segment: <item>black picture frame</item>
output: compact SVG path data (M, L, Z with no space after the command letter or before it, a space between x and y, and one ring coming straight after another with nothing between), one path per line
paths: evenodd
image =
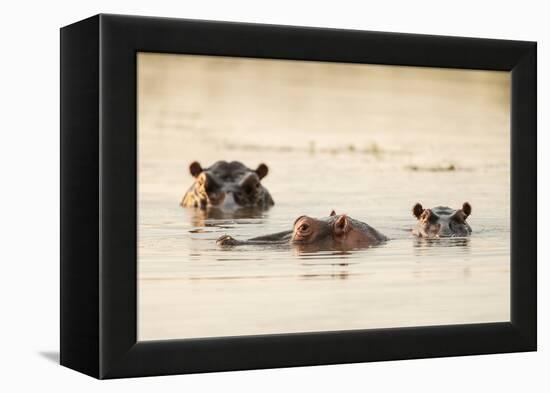
M536 264L537 260L536 139L536 42L531 42L265 25L112 15L101 15L61 28L61 364L97 378L111 378L298 366L528 351L536 351L537 333ZM412 66L511 71L511 322L267 335L136 342L137 271L136 266L136 52L152 52Z

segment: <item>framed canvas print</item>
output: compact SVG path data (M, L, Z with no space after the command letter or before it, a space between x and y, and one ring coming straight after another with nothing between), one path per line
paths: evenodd
M536 43L529 42L109 15L98 15L61 29L61 364L97 378L107 378L529 351L536 350Z

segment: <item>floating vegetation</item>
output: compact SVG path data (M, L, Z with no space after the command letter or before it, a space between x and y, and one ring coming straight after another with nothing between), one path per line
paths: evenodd
M339 154L350 154L348 153L357 154L364 154L378 156L385 154L396 153L396 151L391 152L389 151L383 151L376 142L371 144L363 148L359 148L352 144L346 146L327 148L322 148L316 151L322 153L329 153L334 155Z
M377 143L374 142L369 145L369 146L362 150L364 151L361 152L375 155L379 155L383 153L381 149Z
M279 146L265 145L243 144L236 144L225 142L224 147L230 150L234 150L257 151L266 151L285 152L289 152L302 150L304 149L298 149L291 146Z
M326 153L334 155L343 154L358 154L371 155L377 157L388 154L406 154L406 152L397 150L384 150L375 142L372 143L362 148L360 148L353 144L331 147L317 147L314 141L310 141L307 147L301 147L282 145L267 145L245 144L237 144L229 142L224 142L224 147L230 150L252 151L263 152L298 152L302 151L311 154Z
M425 166L411 165L406 166L405 168L412 171L435 172L442 172L465 171L469 171L472 169L459 167L452 163L446 165Z

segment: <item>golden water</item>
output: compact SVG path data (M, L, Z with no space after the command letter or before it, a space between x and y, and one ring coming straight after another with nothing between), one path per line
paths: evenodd
M148 340L485 322L510 320L510 266L509 73L500 72L302 62L173 55L142 54L138 55L138 222L138 338ZM187 165L197 159L206 167L218 159L239 160L252 168L265 161L271 171L263 181L277 203L270 211L250 217L209 218L197 210L179 208L179 201L192 182ZM392 239L384 245L357 251L302 253L292 248L248 246L220 250L214 240L224 233L240 239L288 229L297 216L305 214L315 217L327 216L332 209L368 223ZM445 205L457 208L468 200L474 209L469 221L473 229L472 238L419 242L409 234L415 220L410 210L417 200L426 206Z

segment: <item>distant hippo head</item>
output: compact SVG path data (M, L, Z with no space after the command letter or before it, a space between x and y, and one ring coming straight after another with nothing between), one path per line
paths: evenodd
M202 168L200 164L195 161L189 167L191 175L196 179L182 199L181 206L188 207L198 207L204 210L208 207L231 208L248 207L267 208L275 204L269 193L260 182L268 174L268 167L264 164L260 164L255 171L236 161L229 162L219 161L207 168Z
M471 214L472 209L469 203L465 202L461 209L452 209L448 207L439 206L431 209L424 209L420 203L416 203L413 208L413 214L418 219L416 227L413 230L413 234L417 236L426 238L449 237L465 237L471 235L471 229L469 225L466 221L467 217Z

